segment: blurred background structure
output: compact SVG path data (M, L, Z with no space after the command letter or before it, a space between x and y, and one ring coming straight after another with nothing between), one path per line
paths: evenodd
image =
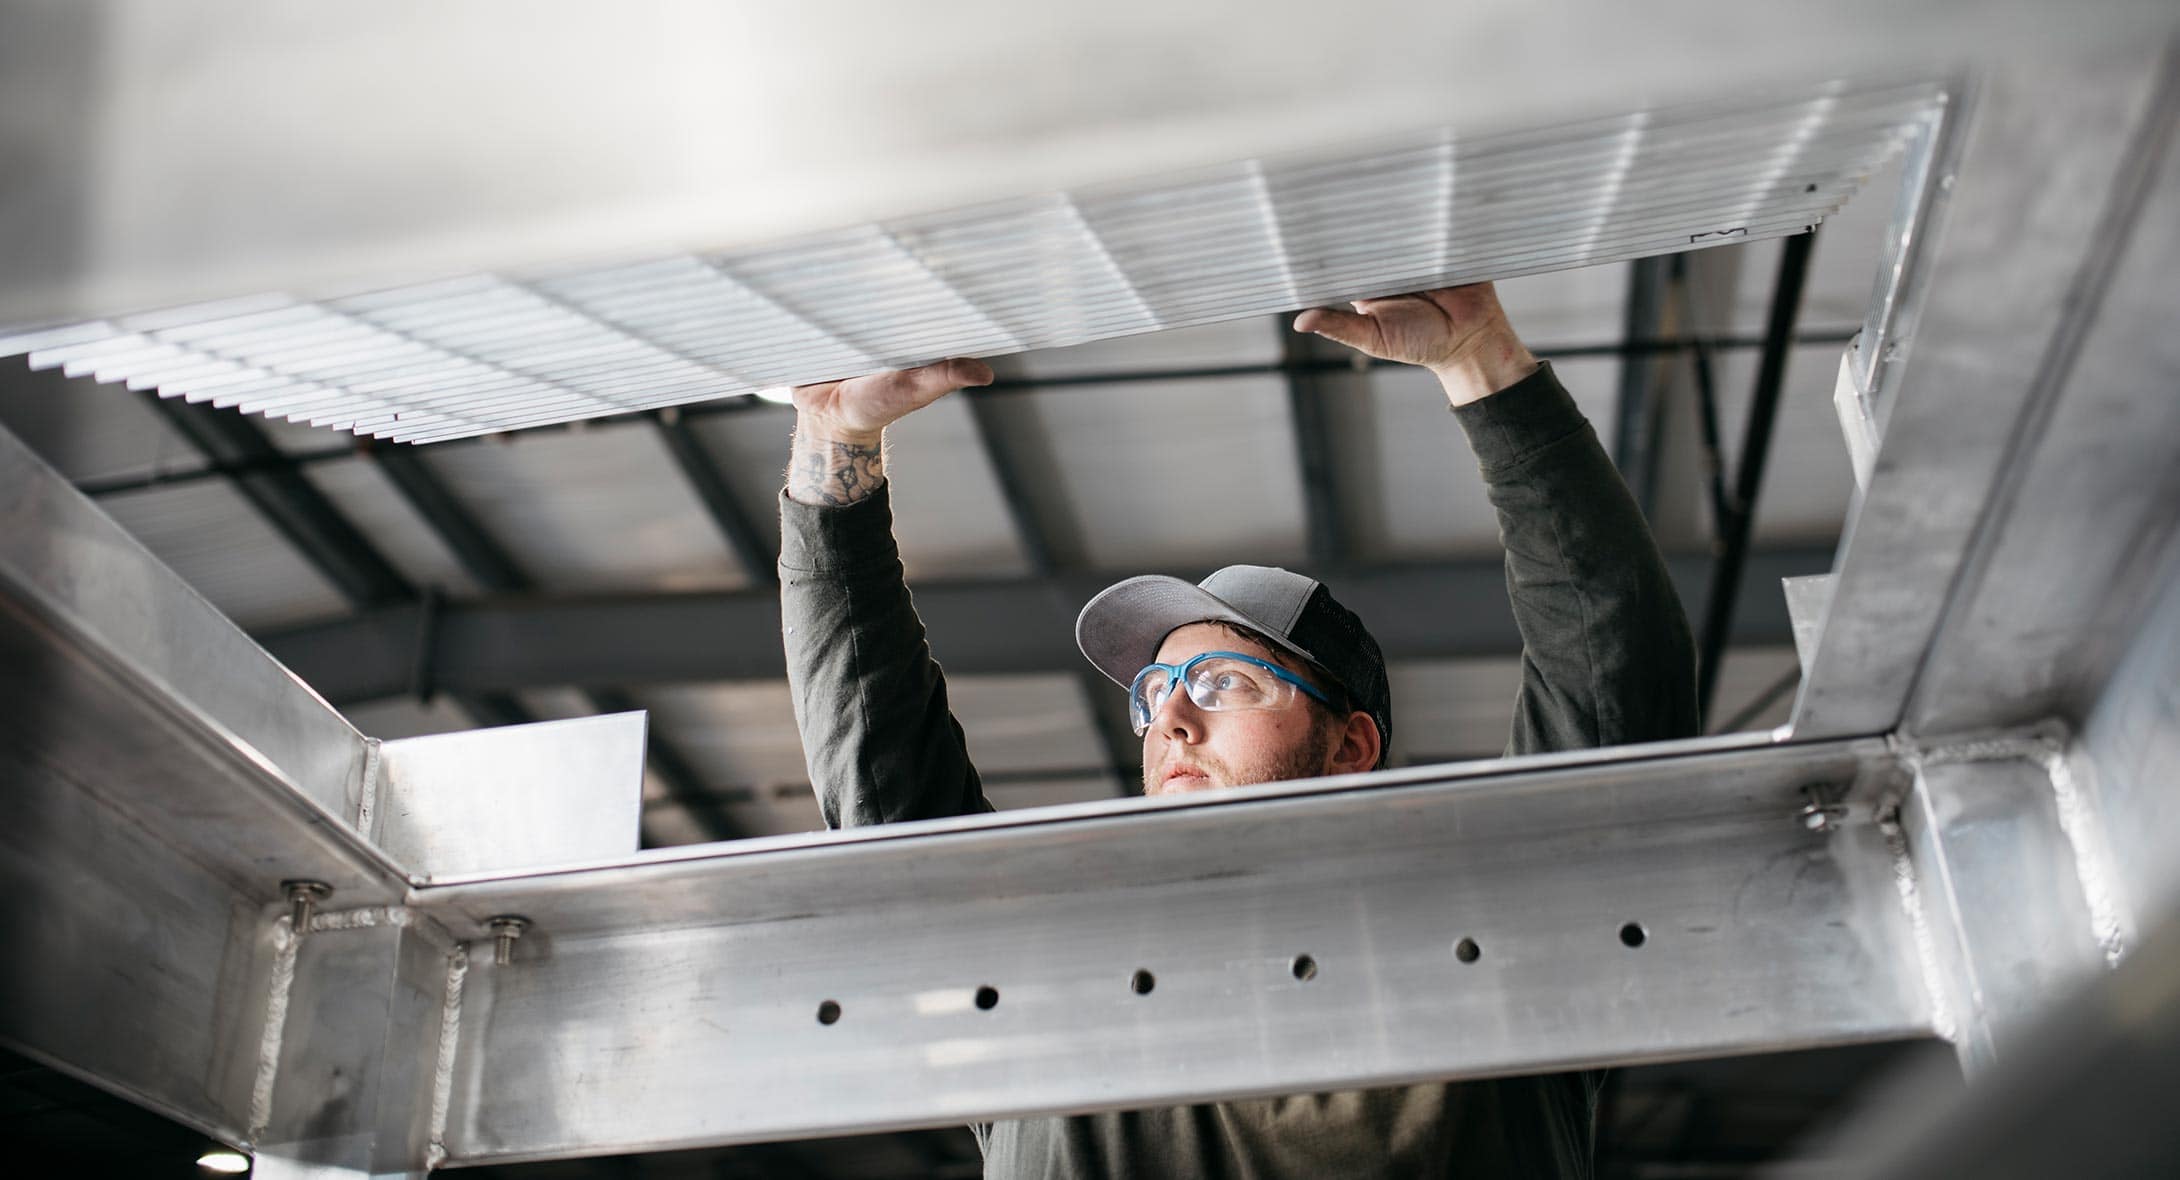
M1952 1057L1988 1069L2011 1021L2122 955L2163 901L2175 805L2148 778L2173 740L2172 680L2151 655L2169 627L2175 487L2174 234L2171 14L2158 4L1834 6L1758 18L1715 4L1409 6L1111 5L1030 15L1006 5L377 5L305 10L238 1L205 5L16 3L0 14L0 337L45 342L0 361L0 427L367 736L384 741L643 709L648 715L639 832L649 850L821 829L785 690L774 601L775 505L793 411L743 391L410 446L166 396L50 334L215 301L265 297L311 305L492 271L532 282L1061 190L1096 191L1258 159L1314 159L1447 129L1480 137L1809 92L1838 77L1927 83L1955 104L1953 134L1885 152L1810 233L1502 272L1513 322L1572 390L1645 507L1700 634L1709 733L1943 747L2056 720L2020 750L2091 777L2052 813L2079 874L2081 928L1984 963L1971 888L1951 900L1973 986L1920 1033L1665 1065L1669 1046L1614 1074L1599 1124L1601 1176L1859 1175L1872 1164L1845 1125L1877 1078L1907 1062L1937 1074L1917 1095L1935 1111L1961 1093ZM1518 659L1491 509L1428 375L1351 360L1290 331L1276 292L1258 310L1192 326L992 354L999 383L950 398L892 431L891 473L902 553L986 789L1003 810L1137 795L1140 757L1118 697L1071 649L1073 610L1114 577L1266 561L1323 575L1385 639L1398 711L1396 768L1495 758L1506 738ZM0 1123L64 1174L190 1175L206 1139L74 1077L102 1072L9 1026ZM968 1132L949 1128L528 1163L456 1157L482 1176L977 1176ZM1841 814L1979 882L2033 841L1979 863L1944 836L1980 795L1901 754L1931 818L1926 833L1865 767ZM1169 473L1203 462L1202 437L1217 436L1223 495L1177 497ZM1830 576L1843 609L1791 608L1780 579ZM32 676L12 684L24 750L66 726L28 706ZM1921 198L1949 218L1928 240L1902 241ZM13 863L44 873L32 824ZM40 947L21 908L7 937ZM1864 396L1862 429L1835 394Z

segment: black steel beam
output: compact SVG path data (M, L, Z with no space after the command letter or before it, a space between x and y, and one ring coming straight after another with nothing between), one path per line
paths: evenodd
M1622 354L1615 421L1613 458L1646 520L1653 516L1664 415L1662 392L1654 379L1659 363L1658 356L1631 352ZM1636 260L1631 266L1624 310L1624 340L1639 341L1658 338L1665 312L1668 266L1666 258L1653 257Z
M1283 333L1283 372L1305 514L1306 551L1315 565L1332 566L1347 559L1350 546L1332 452L1329 401L1334 396L1361 393L1358 379L1371 367L1372 359L1348 349L1317 345L1319 337L1287 330L1283 314L1279 328Z
M471 578L488 591L505 593L527 591L533 584L510 553L493 538L489 532L428 467L422 453L415 448L396 444L372 443L363 452L394 485L399 494L441 540Z
M1730 513L1724 520L1720 548L1706 596L1699 646L1699 707L1705 717L1709 715L1723 655L1729 641L1752 535L1756 502L1761 489L1787 364L1794 343L1796 326L1816 230L1784 239L1767 322L1767 329L1733 486Z
M755 590L609 597L530 595L446 603L439 611L429 642L438 683L448 691L512 691L526 688L781 679L785 675L777 595ZM922 583L914 591L934 652L951 674L1064 673L1081 668L1071 629L1077 608L1116 577L1102 571L1029 578ZM1312 569L1369 623L1391 659L1515 655L1521 644L1505 599L1503 562L1482 558L1462 561ZM422 611L413 603L261 635L259 641L308 683L338 704L407 693ZM1734 618L1731 639L1738 644L1790 644L1791 631L1778 578L1829 571L1834 554L1828 546L1751 552L1740 571L1750 602ZM1669 558L1667 562L1684 601L1694 601L1712 567L1706 556ZM1168 570L1193 581L1209 571Z
M354 607L374 606L414 599L417 590L271 441L263 430L239 411L192 405L147 392L143 399L211 463L239 465L224 477Z
M733 494L712 455L690 427L679 407L668 407L653 414L652 421L687 482L733 555L756 585L777 584L777 560L769 542Z
M991 469L1000 494L1001 501L1031 573L1041 575L1052 573L1058 565L1049 531L1038 517L1028 494L1028 480L1015 459L1014 453L999 442L994 408L988 401L971 397L966 404L977 444Z

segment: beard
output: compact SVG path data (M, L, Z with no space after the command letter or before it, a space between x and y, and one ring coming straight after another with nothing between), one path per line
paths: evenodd
M1234 787L1315 777L1323 774L1329 751L1329 735L1320 731L1311 742L1236 764L1223 759L1199 758L1186 759L1190 764L1203 770L1208 777L1203 780L1185 780L1188 784L1164 793L1187 793L1224 787ZM1160 785L1153 777L1163 775L1170 763L1156 767L1145 767L1142 792L1146 795L1158 794Z

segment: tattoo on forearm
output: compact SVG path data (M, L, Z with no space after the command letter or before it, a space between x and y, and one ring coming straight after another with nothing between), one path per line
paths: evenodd
M789 497L803 503L836 506L853 504L872 495L885 480L882 446L877 444L859 444L803 439L798 437L794 443L788 482Z

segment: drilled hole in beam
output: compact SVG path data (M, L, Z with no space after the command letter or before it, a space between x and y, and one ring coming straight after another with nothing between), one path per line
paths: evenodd
M1292 962L1291 967L1294 978L1299 981L1309 981L1315 977L1318 969L1317 964L1313 957L1307 954L1303 954L1295 957Z
M1479 960L1481 953L1479 945L1471 938L1464 937L1457 942L1454 948L1454 954L1458 961L1465 964L1473 964Z
M1619 929L1619 939L1624 946L1631 948L1637 948L1643 946L1647 939L1647 933L1641 924L1634 922L1628 922Z
M827 999L818 1006L817 1013L818 1022L822 1025L832 1025L840 1019L841 1013L841 1007L837 1002Z
M1138 995L1147 995L1152 992L1156 984L1155 978L1149 970L1139 969L1133 973L1130 983L1131 990Z
M990 1010L998 1004L1000 996L997 989L988 985L978 987L975 997L975 1005L982 1010Z

